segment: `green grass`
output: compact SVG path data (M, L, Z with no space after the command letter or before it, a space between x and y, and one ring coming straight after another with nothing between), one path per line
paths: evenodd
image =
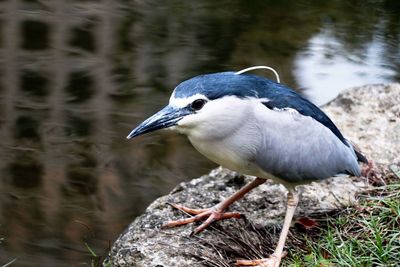
M290 250L288 255L283 262L283 266L291 266L295 267L299 266L347 266L351 267L364 266L398 266L400 258L400 184L387 186L383 191L377 191L374 195L361 197L357 206L345 210L332 217L327 219L327 224L319 228L319 234L308 236L306 232L303 236L304 239L300 248Z
M98 255L93 248L91 248L89 244L86 242L85 241L85 246L90 255L90 263L86 263L85 265L91 267L101 267L99 266L107 267L111 267L111 263L107 262L104 262L105 258L105 257Z

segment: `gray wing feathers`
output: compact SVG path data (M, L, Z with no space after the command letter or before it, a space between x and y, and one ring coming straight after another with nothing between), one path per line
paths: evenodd
M310 180L318 180L344 173L349 173L360 177L360 169L357 161L357 157L351 145L347 146L327 128L312 118L307 116L302 115L293 110L285 110L274 110L275 114L268 114L261 116L262 124L258 124L266 127L259 131L264 134L262 147L257 151L256 160L257 164L265 171L273 175L281 178L289 182L298 182Z

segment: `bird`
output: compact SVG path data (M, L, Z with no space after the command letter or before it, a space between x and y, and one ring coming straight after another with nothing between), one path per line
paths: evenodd
M310 101L289 87L279 82L279 75L277 82L248 72L253 69L272 68L265 66L256 66L239 71L229 71L198 75L182 82L174 89L167 105L161 110L145 120L130 132L126 138L130 139L140 135L162 129L169 129L185 135L196 149L207 158L224 167L242 174L257 177L231 196L211 208L195 209L172 203L172 206L195 216L165 223L164 227L174 227L200 221L205 221L193 231L195 235L207 228L213 222L224 219L241 217L240 213L227 211L228 207L247 193L269 179L286 187L287 195L285 218L276 248L269 258L249 260L237 260L236 266L261 266L278 267L284 254L284 247L292 219L299 201L299 194L296 190L297 186L343 174L361 176L360 162L368 164L368 160L350 141L345 138L334 123L323 111Z

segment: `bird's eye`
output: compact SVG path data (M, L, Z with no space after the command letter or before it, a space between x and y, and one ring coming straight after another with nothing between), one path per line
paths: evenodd
M194 101L191 104L191 108L194 110L198 110L202 109L204 105L205 105L207 101L204 99L198 99Z

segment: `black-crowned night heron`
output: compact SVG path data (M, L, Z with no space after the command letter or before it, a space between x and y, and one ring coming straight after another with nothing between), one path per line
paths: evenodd
M256 179L225 200L211 208L198 210L175 205L179 209L196 216L166 223L170 227L205 220L195 231L195 234L203 230L214 221L241 216L235 212L225 212L229 205L241 198L248 192L269 179L282 184L288 189L287 200L287 209L281 234L275 252L267 259L244 261L238 261L237 265L279 266L290 224L299 199L295 189L297 185L305 184L340 174L361 175L358 161L367 163L367 159L350 144L344 137L329 117L316 106L286 86L259 76L246 74L242 72L224 72L197 76L183 82L175 88L167 106L143 122L128 135L128 139L153 131L166 128L175 130L186 135L194 147L201 153L213 161L232 170L257 177Z

